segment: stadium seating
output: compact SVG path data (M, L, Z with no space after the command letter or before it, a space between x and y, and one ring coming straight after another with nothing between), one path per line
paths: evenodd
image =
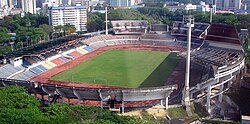
M43 71L36 67L34 67L29 70L31 70L35 73L37 74L41 74Z
M77 51L83 55L87 53L88 52L82 49L77 49Z
M64 61L59 58L57 58L52 60L51 61L51 62L57 65L62 65L60 64L66 63Z
M65 62L68 62L69 60L62 56L60 57L59 58Z
M0 71L0 74L1 78L7 78L9 76L7 75L3 72Z
M173 27L171 33L172 35L177 36L186 36L187 34L187 27L185 27L185 24L183 22L177 21L173 24ZM204 23L195 23L193 28L192 29L192 37L194 37L198 38L204 35L201 34L207 29L208 29L209 25L210 24Z
M83 48L89 52L93 51L95 49L89 46Z
M40 62L41 60L42 62L42 59L36 56L33 56L32 58L35 62L36 63Z
M76 51L70 53L77 58L81 56L82 56L82 54Z
M1 72L3 77L8 77L17 72L22 70L23 69L25 68L22 66L14 67L14 66L10 64L7 64L1 67L0 68L0 72Z
M49 69L53 68L53 67L46 63L41 64L42 66L49 70Z
M43 71L47 71L48 69L45 67L41 65L40 65L36 66L36 67Z
M36 76L36 74L29 70L27 71L25 71L24 74L25 75L28 77L30 78L28 79L30 79L35 76Z
M45 63L53 68L54 67L58 66L52 62L48 61L45 62Z
M31 79L23 73L20 73L16 75L11 78L12 79L22 80L26 80Z
M66 54L66 55L74 58L78 58L70 53Z

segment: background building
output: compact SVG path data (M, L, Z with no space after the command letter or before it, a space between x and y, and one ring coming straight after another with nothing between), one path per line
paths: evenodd
M217 9L224 10L230 10L237 9L241 9L242 0L215 0L212 2L216 3L216 5Z
M190 4L191 3L187 4L183 4L178 2L167 2L164 6L164 7L170 9L168 10L173 12L180 9L181 10L186 10L186 11L190 10L202 12L210 12L211 10L210 6L204 2L201 1L200 4L196 5ZM215 13L216 13L216 9L213 9L212 12ZM213 5L213 8L215 8L215 5Z
M62 25L62 26L67 24L74 25L76 29L76 31L86 31L87 15L87 10L86 6L77 5L75 6L68 6L52 7L54 6L48 8L49 16L49 22L53 27L57 26Z
M36 14L36 0L22 0L22 1L21 5L22 3L21 7L22 5L22 10L26 13Z
M116 7L129 7L133 5L135 5L135 0L109 0L107 1L111 6Z
M16 8L22 8L23 12L28 13L28 12L32 14L36 14L36 0L17 0L16 3Z

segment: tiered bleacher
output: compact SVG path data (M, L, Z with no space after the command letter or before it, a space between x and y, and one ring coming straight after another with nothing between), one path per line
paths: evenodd
M52 49L46 49L46 51L42 51L38 54L26 55L22 57L22 64L18 66L14 67L12 64L8 64L0 68L0 76L3 78L13 79L30 80L35 76L41 74L46 71L60 65L93 51L96 49L112 45L135 44L156 45L173 46L186 48L186 42L176 40L172 37L168 37L167 35L149 34L145 35L99 35L91 37L86 39L82 39L82 41L71 41L67 43L64 43L56 48L52 47ZM192 48L199 47L199 45L192 44Z
M148 23L147 21L143 20L121 20L117 21L111 21L111 22L113 26L113 30L115 34L145 34L146 32L147 27Z
M243 55L243 50L241 45L240 42L237 31L235 27L223 24L212 24L207 35L203 45L199 49L191 51L191 58L193 61L205 66L212 65L217 68L225 66L230 66L242 60L243 58L242 53ZM221 40L222 38L227 40Z
M37 75L38 75L48 70L65 63L71 60L79 57L85 54L94 50L94 48L90 46L85 45L83 42L75 41L70 41L70 42L62 44L63 45L56 47L58 48L53 48L46 51L42 51L38 54L28 55L23 56L22 59L22 64L18 66L15 67L11 64L7 64L1 67L0 68L0 77L3 78L13 79L22 80L29 80Z
M212 65L217 67L221 67L225 65L229 66L237 62L241 59L243 59L239 57L242 55L242 52L236 52L228 50L224 50L219 48L208 47L202 48L201 49L197 50L191 52L191 59L195 62L197 62L203 64L204 66L208 65Z
M235 27L235 26L228 25L222 24L212 24L207 35L205 40L210 43L216 42L220 44L230 45L241 46L241 44L239 38L238 33Z
M197 38L202 38L206 35L205 34L207 31L210 25L206 23L195 23L193 28L192 29L192 33L191 31L192 37ZM185 27L185 26L184 22L178 21L176 21L173 25L172 32L171 30L171 35L178 36L187 36L187 29L189 28Z

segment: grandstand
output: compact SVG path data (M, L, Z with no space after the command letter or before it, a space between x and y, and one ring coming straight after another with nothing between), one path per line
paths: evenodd
M192 31L192 37L195 38L204 38L204 36L206 36L207 31L210 25L206 23L195 23L193 28ZM184 22L176 21L173 25L173 27L171 31L171 35L178 36L187 36L187 26L186 28Z
M101 86L83 85L71 83L48 81L46 75L48 71L58 67L62 71L64 67L67 68L71 67L70 63L76 61L78 64L82 58L87 59L91 57L92 53L99 54L105 50L112 48L132 47L137 48L147 48L151 50L164 49L167 51L171 51L178 52L180 56L186 57L185 49L187 45L186 38L186 29L183 22L175 22L171 32L172 36L164 34L145 34L147 27L147 21L112 21L114 29L113 30L115 35L97 35L67 42L61 42L54 46L53 45L44 48L40 46L30 54L28 52L32 48L25 48L19 53L17 52L13 53L14 58L11 62L0 67L0 85L3 86L11 85L24 86L29 89L29 93L34 94L44 95L48 96L48 101L55 102L59 99L65 103L64 99L77 99L78 103L82 103L83 100L90 100L97 101L99 107L105 107L106 98L112 95L117 96L117 99L122 105L121 109L124 113L124 108L128 107L129 102L130 103L141 101L149 101L160 100L165 101L166 108L172 91L177 89L177 85L172 85L160 87L130 89L126 89L101 85ZM244 60L242 48L235 27L226 25L216 24L211 25L203 23L195 23L195 26L192 31L191 56L192 64L195 67L192 67L194 74L199 74L190 84L190 94L191 99L197 99L198 94L206 90L207 99L205 99L208 112L211 111L210 99L214 98L218 95L221 100L222 95L241 74L244 67ZM181 95L182 84L178 84L178 93L171 96L170 101L178 97L175 96ZM211 94L211 90L216 89L221 89L214 95ZM40 75L45 76L38 80Z

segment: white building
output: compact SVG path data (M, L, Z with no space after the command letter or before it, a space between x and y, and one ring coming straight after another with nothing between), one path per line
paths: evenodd
M116 7L129 7L135 5L135 0L108 0L108 2L111 6Z
M224 10L230 10L241 9L242 0L215 0L214 3L216 3L217 9Z
M76 31L86 31L87 17L87 10L86 6L77 5L75 6L65 6L53 7L53 6L48 8L49 18L49 22L53 27L57 26L62 25L62 26L67 24L74 25L75 25Z
M199 5L187 4L183 5L185 4L180 4L177 2L173 3L175 4L164 5L165 8L170 9L168 10L173 12L177 10L186 10L186 11L190 10L202 12L210 12L211 10L210 5L206 4L204 4L206 3L201 1ZM212 12L215 13L216 13L216 9L213 9ZM215 6L212 7L215 8Z
M201 4L197 5L196 11L203 12L210 12L211 10L210 6L211 8L212 6L212 13L216 13L216 5L212 5L211 3L211 5L207 4L204 2L200 1L200 3Z
M0 0L0 19L4 18L4 17L9 15L10 13L10 9L11 11L10 5L7 3L10 1L6 0Z
M36 0L22 0L22 10L26 13L36 14Z
M45 0L44 4L45 3L53 4L57 6L58 6L62 4L62 0Z
M7 0L0 0L0 7L8 6L8 4Z

